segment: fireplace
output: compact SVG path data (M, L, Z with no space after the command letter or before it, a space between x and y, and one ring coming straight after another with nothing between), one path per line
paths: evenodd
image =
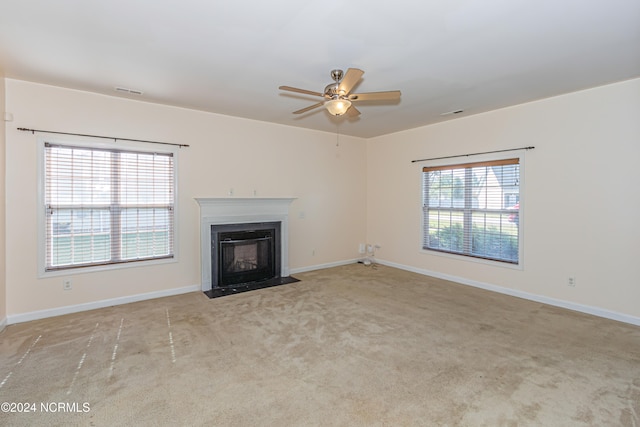
M266 223L250 223L215 225L211 225L211 243L212 289L218 287L237 287L237 285L263 281L280 277L280 259L281 255L280 232L281 222L268 222Z
M201 253L201 290L210 298L297 281L289 276L288 255L288 231L289 207L295 198L230 198L196 198L200 207ZM224 257L222 265L228 267L225 275L217 266L220 257ZM273 273L263 265L269 259L273 269ZM265 255L266 247L274 249L270 255ZM221 237L217 233L229 233ZM218 244L221 240L228 242ZM268 275L272 279L264 279ZM266 229L273 230L266 233Z

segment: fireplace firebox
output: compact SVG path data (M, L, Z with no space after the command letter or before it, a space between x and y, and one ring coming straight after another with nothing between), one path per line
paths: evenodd
M249 286L254 283L279 278L281 274L280 267L281 246L280 237L280 222L264 222L260 223L224 224L211 225L211 264L212 290L245 286Z

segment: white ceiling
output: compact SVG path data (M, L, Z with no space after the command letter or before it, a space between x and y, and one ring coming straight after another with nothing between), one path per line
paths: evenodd
M196 109L233 116L333 132L362 137L372 137L640 76L640 0L320 0L104 0L0 0L0 66L6 77ZM401 102L388 105L357 103L362 114L356 119L331 117L322 107L298 117L290 114L321 99L278 90L280 84L321 92L330 81L330 69L361 68L365 73L355 92L402 90ZM143 95L120 95L113 90L116 86L143 91ZM445 116L441 113L463 109L463 114Z

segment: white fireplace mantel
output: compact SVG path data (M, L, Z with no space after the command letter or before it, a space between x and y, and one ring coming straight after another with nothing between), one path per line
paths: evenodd
M211 225L262 222L281 222L281 277L289 276L288 257L288 221L290 205L295 198L241 198L231 197L229 198L195 198L200 207L202 290L206 291L211 289Z

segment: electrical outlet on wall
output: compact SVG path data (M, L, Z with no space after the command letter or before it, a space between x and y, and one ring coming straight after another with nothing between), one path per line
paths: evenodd
M575 287L576 285L576 280L575 276L569 276L568 278L567 285L570 287Z
M71 279L63 279L63 289L66 290L72 290L72 283Z

